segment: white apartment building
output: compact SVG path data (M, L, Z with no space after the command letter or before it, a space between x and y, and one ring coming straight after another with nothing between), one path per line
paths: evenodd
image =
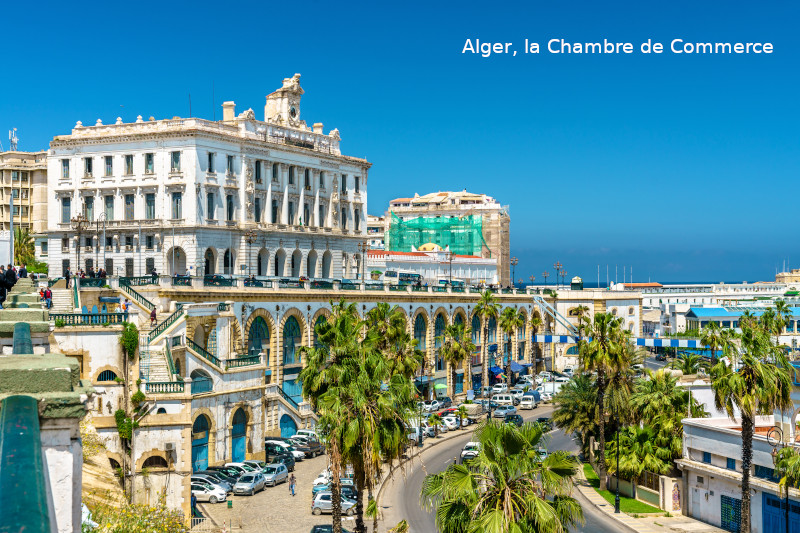
M385 218L383 217L371 215L367 215L367 235L369 248L373 250L383 250L385 247L384 232Z
M455 280L474 285L493 285L498 283L497 260L473 256L452 254L448 251L428 244L429 248L407 252L401 252L382 250L369 250L367 256L367 275L373 271L380 271L383 275L388 271L394 272L394 277L390 279L396 282L398 273L403 272L419 274L423 283L438 285L441 280ZM391 280L384 277L385 281Z
M195 118L153 119L125 123L118 117L115 124L86 126L79 121L70 134L54 137L48 153L48 259L51 275L60 275L67 267L73 270L104 267L109 275L137 276L149 274L154 267L158 272L183 275L250 274L265 276L324 278L355 277L360 265L359 243L364 241L366 226L367 180L370 162L341 154L338 129L325 134L321 122L310 127L301 119L299 74L284 80L281 88L267 96L263 121L257 120L251 108L236 116L234 102L224 102L222 122ZM86 220L78 227L80 215Z

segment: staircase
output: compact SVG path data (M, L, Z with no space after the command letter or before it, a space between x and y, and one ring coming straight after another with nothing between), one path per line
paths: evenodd
M152 383L161 383L172 382L173 378L167 362L165 353L162 351L151 351L150 355L149 374L148 381Z
M52 306L50 311L54 313L70 313L74 312L72 290L64 288L62 289L51 288L52 296Z

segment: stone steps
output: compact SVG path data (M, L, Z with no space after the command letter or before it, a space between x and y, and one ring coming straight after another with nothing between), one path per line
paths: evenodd
M70 289L51 289L52 293L52 303L51 312L58 313L71 313L74 311L73 302L73 297Z

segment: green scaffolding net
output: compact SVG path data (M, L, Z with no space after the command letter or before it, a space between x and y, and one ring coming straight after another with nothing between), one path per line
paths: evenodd
M433 243L444 248L449 247L450 251L459 255L471 255L482 256L481 251L484 246L488 247L483 237L482 224L482 217L478 215L430 217L419 217L407 220L402 220L392 212L389 230L385 237L387 249L391 251L412 251L412 247L417 248L427 243Z

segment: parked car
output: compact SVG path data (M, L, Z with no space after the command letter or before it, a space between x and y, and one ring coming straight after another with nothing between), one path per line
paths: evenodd
M506 415L512 414L516 414L517 410L513 405L509 405L503 406L501 405L494 411L493 416L495 418L505 418Z
M317 440L321 440L318 434L315 430L309 429L301 429L297 431L296 435L299 436L308 436L312 437Z
M492 387L492 391L495 393L502 393L507 392L508 388L507 384L505 383L497 383Z
M528 410L536 408L537 404L535 399L533 395L524 395L521 400L519 406L520 410Z
M286 467L289 472L293 472L295 469L295 462L294 457L290 454L281 454L273 457L269 464L282 464Z
M227 499L227 493L222 488L208 484L203 484L192 482L191 485L191 491L198 501L207 501L212 504L224 501Z
M223 481L219 478L213 475L196 473L191 476L191 482L202 483L208 483L212 485L217 486L224 490L226 493L230 493L232 490L232 485L225 481Z
M452 406L452 402L451 398L447 396L443 396L443 397L438 398L438 400L443 408L448 408Z
M353 480L348 478L340 478L340 485L342 489L348 488L348 492L355 491L355 485ZM312 490L312 496L320 492L330 491L330 480L326 483L313 485ZM347 496L343 490L342 495Z
M310 438L297 437L292 439L293 445L296 449L303 452L307 458L313 458L320 454L324 454L324 447L318 440Z
M270 464L265 467L263 476L265 480L265 485L274 486L281 482L287 481L288 477L288 470L284 464Z
M255 460L245 460L243 463L251 466L263 472L263 470L267 465L267 463L263 461Z
M480 450L480 443L478 442L471 441L466 444L462 450L460 457L463 464L464 460L473 459L479 454Z
M525 391L521 387L517 387L515 386L508 391L508 393L518 400L521 400L523 395Z
M537 418L536 422L545 426L545 431L549 431L553 429L554 426L551 418L544 417L541 417Z
M524 422L521 415L517 414L507 414L504 418L504 422L513 424L519 427L523 425Z
M442 408L442 404L437 400L426 400L424 404L423 410L427 412L432 412L437 411Z
M481 396L485 398L491 396L493 392L492 387L488 386L484 386L481 390Z
M319 492L314 498L311 506L312 514L317 515L324 513L332 513L332 492ZM353 516L355 513L355 509L356 501L343 497L341 499L341 507L342 513L348 516Z
M258 472L256 473L252 473L246 474L240 478L234 486L233 494L247 494L252 496L257 492L265 489L266 483L265 476Z
M316 525L312 527L310 533L333 533L333 526L330 524L324 524L322 525ZM352 533L351 531L346 529L342 528L342 533Z
M227 467L243 469L243 473L252 473L261 470L256 466L251 465L244 462L231 462L224 465Z
M234 476L229 474L226 470L213 470L209 469L201 471L196 472L192 475L210 475L218 479L223 482L227 483L232 487L238 479L238 476Z
M443 425L445 425L448 430L453 430L457 429L461 426L460 421L456 417L452 416L446 416L442 417Z
M266 439L265 442L265 448L269 447L273 449L276 445L278 448L282 448L282 453L289 453L293 456L296 461L300 461L305 457L305 453L296 449L290 444L286 442L281 440L271 439ZM269 457L269 450L266 455Z
M514 405L515 397L508 393L499 393L492 396L492 400L499 405Z
M242 469L230 468L223 466L208 466L207 471L215 472L219 472L227 476L233 480L234 484L243 473Z
M550 393L544 392L540 392L541 401L544 402L548 402L552 401L552 396Z
M563 371L567 376L571 377L574 375L575 369L575 368L571 366L566 366Z

